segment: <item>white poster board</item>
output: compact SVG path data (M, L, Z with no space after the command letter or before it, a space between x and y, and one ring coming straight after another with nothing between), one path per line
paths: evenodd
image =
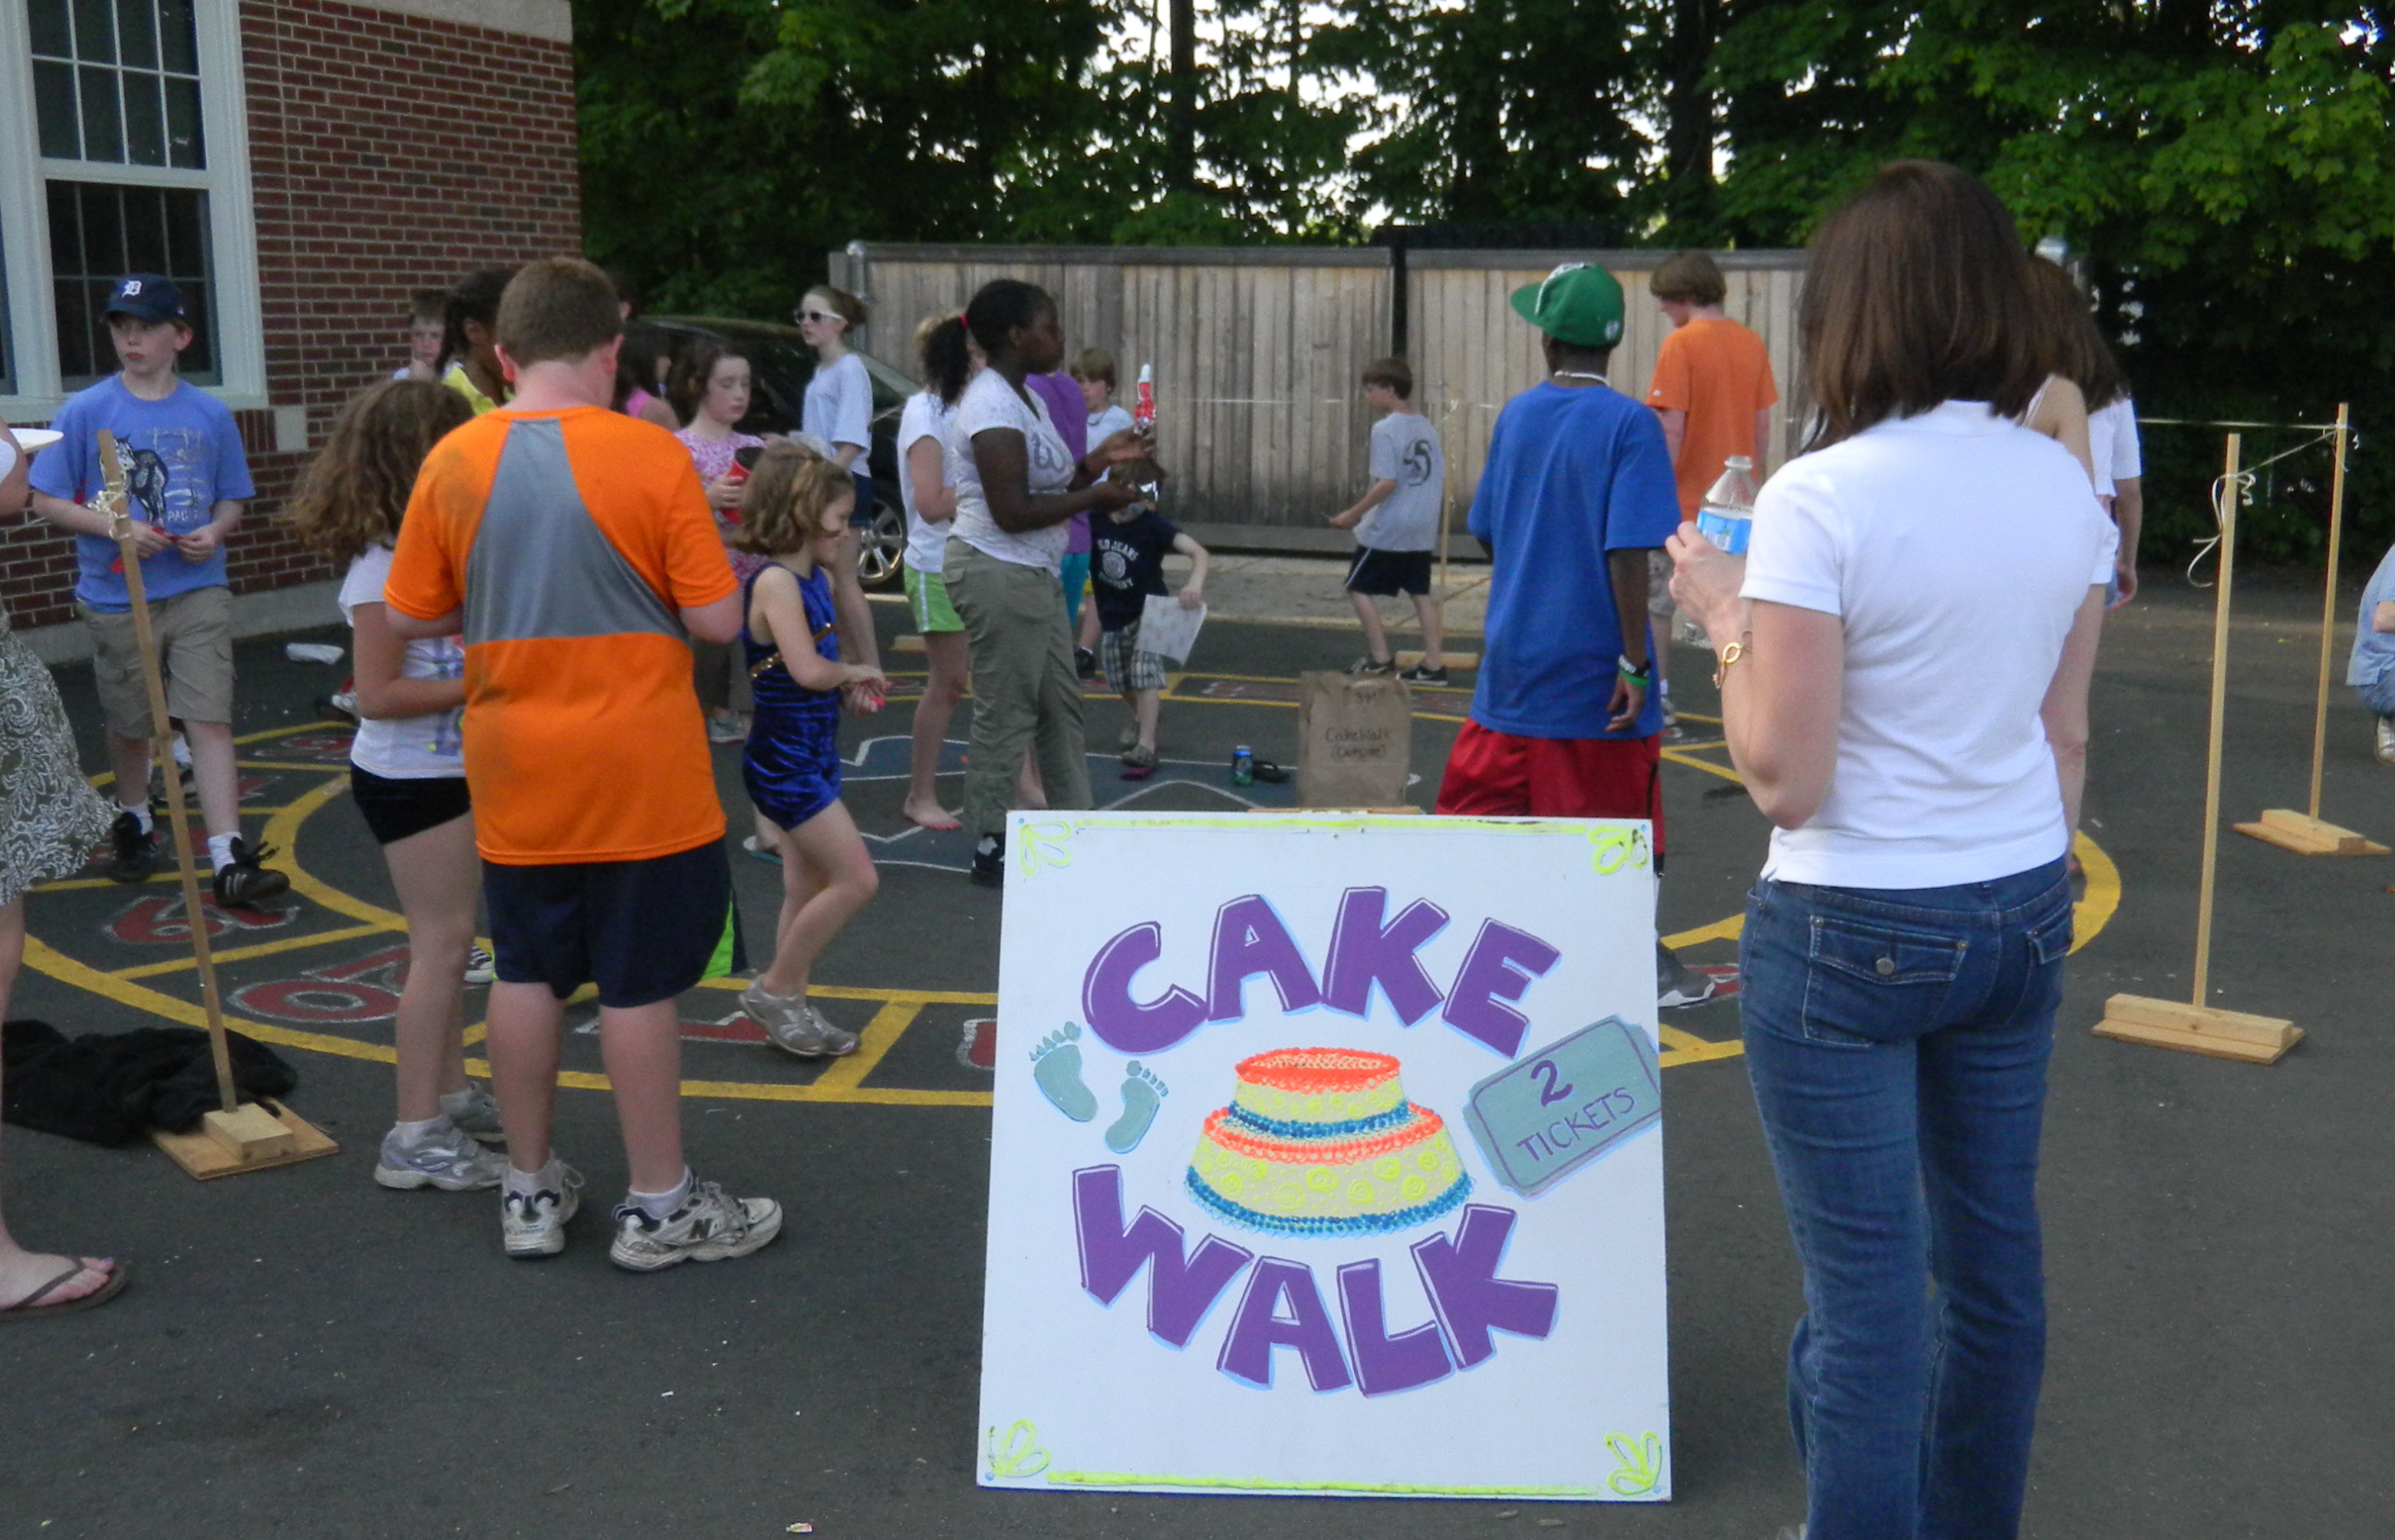
M1059 1491L1664 1500L1671 1494L1660 1080L1657 1073L1653 874L1645 823L1309 814L1014 813L1010 823L1002 938L978 1470L984 1486Z

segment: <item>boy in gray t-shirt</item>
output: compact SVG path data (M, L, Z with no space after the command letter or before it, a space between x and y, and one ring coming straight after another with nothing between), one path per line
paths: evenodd
M1368 652L1348 668L1354 674L1393 674L1396 672L1375 596L1410 595L1424 636L1422 662L1397 677L1413 683L1447 684L1438 607L1430 591L1431 556L1443 533L1444 458L1436 430L1409 405L1414 381L1409 367L1399 358L1383 358L1368 366L1362 376L1366 402L1383 415L1372 429L1368 467L1373 483L1355 505L1328 520L1335 528L1356 530L1358 546L1344 583L1364 631Z

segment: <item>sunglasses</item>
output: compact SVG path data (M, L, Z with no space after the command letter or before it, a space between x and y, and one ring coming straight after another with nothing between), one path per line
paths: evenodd
M835 312L828 312L810 309L800 310L798 319L802 322L820 322L845 319Z

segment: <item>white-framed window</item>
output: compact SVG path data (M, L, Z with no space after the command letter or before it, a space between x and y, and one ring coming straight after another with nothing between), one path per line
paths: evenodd
M181 361L184 377L241 407L267 404L237 0L0 0L0 415L20 422L46 418L67 396L116 368L101 311L110 282L126 271L161 272L180 285L197 335Z

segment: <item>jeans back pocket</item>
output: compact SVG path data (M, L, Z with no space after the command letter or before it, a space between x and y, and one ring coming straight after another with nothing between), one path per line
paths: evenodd
M1919 1035L1938 1025L1967 954L1969 941L1956 934L1847 915L1816 913L1811 918L1803 1028L1807 1040L1839 1046L1898 1042Z

